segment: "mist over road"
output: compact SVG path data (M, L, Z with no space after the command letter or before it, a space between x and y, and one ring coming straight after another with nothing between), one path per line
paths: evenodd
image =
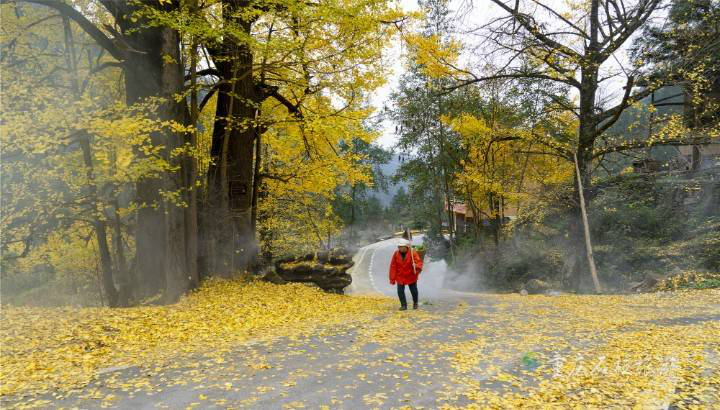
M351 272L353 279L352 284L346 288L346 293L351 295L380 294L390 297L397 298L396 287L389 284L389 267L392 256L397 248L398 238L391 238L362 247L355 257L355 265ZM424 266L418 281L418 288L421 303L436 299L456 299L481 296L477 294L460 292L444 288L448 271L445 260L432 261L426 256L423 262ZM412 244L416 246L423 244L424 235L420 234L413 238Z

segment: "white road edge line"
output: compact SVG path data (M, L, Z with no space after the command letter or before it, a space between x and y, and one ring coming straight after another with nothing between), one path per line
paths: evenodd
M370 279L371 285L376 292L381 293L379 289L377 287L374 280L373 275L373 266L375 254L375 249L373 249L373 250L368 268L368 274Z
M352 277L357 272L355 272L358 267L362 262L369 248L365 247L364 247L359 255L358 255L352 259L357 259L352 267L350 273ZM356 283L354 280L351 282L350 289L351 293L354 293L356 290Z

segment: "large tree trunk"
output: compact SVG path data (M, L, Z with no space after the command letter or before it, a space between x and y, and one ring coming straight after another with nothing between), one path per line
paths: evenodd
M198 178L198 171L197 160L194 155L189 155L186 159L186 180L184 185L188 187L187 198L188 205L185 211L185 216L186 264L191 287L196 287L199 283L198 256L198 239L199 235L198 228L198 187L196 183ZM191 75L190 84L191 90L190 97L190 122L193 126L192 132L187 135L186 143L195 151L198 147L198 123L199 113L197 83L198 49L198 45L193 38L190 51L190 71ZM198 3L194 1L192 5L194 13Z
M161 190L173 192L184 189L182 171L169 172L159 177L146 177L136 183L136 201L141 207L138 213L136 235L136 267L144 295L151 295L163 291L165 301L173 301L189 288L190 281L186 272L183 210L175 204L169 203L160 195ZM125 41L130 49L124 62L126 95L127 103L131 105L155 96L161 99L156 115L159 121L174 121L184 124L188 122L187 108L183 101L177 102L173 97L183 89L184 82L179 45L179 34L170 28L147 27L142 19L134 21L128 17L135 9L126 7L124 15L116 17ZM151 134L151 144L165 147L163 154L166 159L175 162L170 156L170 151L183 143L183 136L168 130ZM174 61L169 63L168 56Z
M581 177L586 203L588 207L591 199L589 194L591 178L592 151L597 135L598 118L595 112L596 102L595 102L598 85L598 71L601 61L599 55L600 46L598 42L599 28L599 0L591 0L591 6L589 18L589 32L590 38L585 50L586 64L582 66L580 82L579 120L578 139L576 149L577 164ZM565 272L563 280L566 288L579 291L588 286L590 276L586 250L584 244L584 235L578 183L575 177L574 182L574 193L570 211L570 250L569 265Z
M165 201L166 233L167 244L165 273L166 277L166 286L163 299L168 303L175 302L183 294L197 284L197 277L195 273L189 273L187 262L188 247L186 241L187 230L185 209L170 201ZM161 110L161 118L175 121L185 124L189 124L189 115L186 104L176 104L175 96L182 94L184 87L184 74L182 64L182 58L179 46L180 39L177 31L163 28L161 35L162 44L161 55L172 57L176 64L165 62L163 66L161 78L162 90L162 95L166 101ZM183 200L188 200L189 174L187 167L188 163L187 158L173 158L171 154L172 150L183 146L186 141L187 134L178 134L167 132L165 136L167 141L164 156L170 165L178 167L178 171L164 173L164 181L165 190L170 192L181 191Z
M159 192L163 187L162 177L146 177L136 183L135 200L141 208L138 210L135 235L136 249L136 275L139 279L141 295L148 296L160 292L166 287L165 266L165 257L166 247L164 210ZM139 29L128 20L122 19L127 24L121 24L123 31L136 30L125 36L127 42L144 54L134 53L124 62L126 97L128 105L139 103L150 97L158 96L162 91L161 83L162 69L161 53L162 41L159 28ZM160 133L153 133L151 139L152 145L162 145L167 141L166 136ZM144 155L138 151L136 155Z
M214 222L208 233L213 244L208 260L209 273L227 277L248 268L256 254L257 246L252 218L253 168L256 105L260 100L252 74L253 58L249 45L228 36L213 56L223 84L218 91L216 114L211 147L211 156L213 160L208 173L208 183L210 198L207 220ZM246 32L250 33L251 21L236 21ZM236 7L228 5L230 13Z
M258 208L257 217L256 228L260 243L258 253L260 261L264 265L268 265L272 262L273 256L272 239L273 241L273 233L264 223L268 217L267 211L262 211ZM261 177L258 182L257 198L258 202L262 199L267 197L268 193L268 189L267 185ZM262 164L263 172L267 174L269 171L269 163L266 159ZM259 158L265 158L268 156L267 147L265 147L265 152ZM263 148L258 143L258 147Z
M117 26L105 25L105 29L112 32L112 38L106 35L94 24L65 2L46 0L27 0L34 3L46 5L57 10L64 16L73 20L115 58L122 62L124 72L126 99L128 105L146 101L151 97L157 97L161 100L156 119L163 121L174 121L187 125L189 116L184 102L175 100L175 96L185 86L179 48L179 37L177 32L169 28L155 27L136 13L143 6L157 7L158 3L153 0L98 0L115 19ZM184 190L182 172L170 172L160 177L146 177L136 183L136 201L140 206L137 219L136 240L137 251L135 264L145 295L154 294L164 289L168 294L188 289L188 283L184 262L168 265L168 261L183 260L186 249L183 235L176 241L176 234L184 235L185 229L178 229L177 225L167 229L163 209L173 214L168 217L173 221L177 220L175 213L182 213L177 206L168 207L160 194L161 189L167 192L175 192ZM181 143L183 137L167 130L151 134L151 141L154 145L165 147L165 157L170 158L169 152ZM179 282L172 284L172 291L166 287L168 277ZM104 231L104 222L100 224L94 223L96 230ZM112 277L106 275L106 287L113 282ZM98 236L101 245L106 233ZM110 261L108 249L105 265ZM178 252L171 256L167 252Z

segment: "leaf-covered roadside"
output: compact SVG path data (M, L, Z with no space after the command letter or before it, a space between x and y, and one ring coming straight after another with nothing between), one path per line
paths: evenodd
M435 407L447 410L472 409L594 409L619 408L648 409L661 408L702 409L719 408L720 399L720 290L659 292L628 295L566 295L558 296L482 295L482 305L460 305L451 311L408 316L397 315L375 322L362 331L351 351L361 352L379 343L378 353L389 346L387 359L399 364L395 371L386 370L379 372L397 376L409 371L408 383L432 383L439 378L435 371L448 363L451 370L443 372L442 387L435 390ZM388 397L401 397L405 390L402 383L391 388L383 379L382 384ZM422 346L421 370L405 368L401 366L414 361L416 346ZM388 398L381 408L415 408L411 406L394 407ZM422 368L426 363L433 363L432 368Z
M211 350L221 355L228 346L245 340L307 333L319 325L328 326L351 320L356 321L369 320L389 308L390 300L378 298L332 295L304 285L292 284L280 286L261 282L249 282L212 280L174 305L139 307L126 309L92 308L36 308L3 306L0 324L2 351L0 356L1 396L43 392L52 389L64 390L84 385L97 376L100 369L127 365L160 364L183 355Z
M417 311L397 312L392 300L327 295L300 285L275 286L262 283L212 282L175 306L118 310L85 309L81 310L13 310L15 325L15 366L62 364L52 371L43 367L14 374L3 350L3 380L14 380L16 391L8 400L19 408L62 406L66 408L129 407L141 400L166 408L202 408L212 403L221 408L416 408L472 409L543 408L659 408L668 403L674 408L715 409L720 400L720 289L672 291L626 295L556 295L478 294L461 301L439 300ZM111 372L98 383L71 393L66 390L92 377L100 369L127 363L140 364L142 373ZM19 395L48 389L53 382L58 390L52 394L23 397ZM289 340L266 337L287 335ZM90 344L100 339L106 346ZM39 320L32 327L28 319Z
M524 298L514 295L504 296L506 306L500 305L497 312L492 313L493 320L479 322L473 330L472 351L449 350L456 353L453 363L455 388L448 401L453 404L460 396L472 401L465 409L546 408L689 408L696 409L715 408L720 402L720 374L718 354L720 347L720 291L709 289L701 291L683 291L622 295L586 296L567 295L559 297L532 296ZM506 363L481 369L477 363ZM497 329L517 329L510 336ZM442 407L447 410L459 408L450 404ZM522 314L517 308L522 303ZM517 352L528 352L521 356Z

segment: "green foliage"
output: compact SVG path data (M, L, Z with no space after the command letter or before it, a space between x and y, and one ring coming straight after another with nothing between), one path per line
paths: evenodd
M696 289L705 289L716 288L720 288L720 279L714 279L710 280L704 280L700 282L698 282L695 286Z
M599 181L594 188L589 217L594 254L601 282L609 289L626 289L629 283L643 281L647 275L670 276L682 271L705 272L711 277L689 281L683 286L693 288L712 287L716 285L713 274L720 272L720 217L717 208L707 208L705 203L713 198L713 190L720 189L715 183L705 181L706 176L696 174L692 177L637 174L625 174ZM530 279L542 279L559 286L568 270L575 249L567 234L573 217L570 213L571 187L568 183L550 186L536 202L528 204L521 216L506 228L505 239L496 246L491 246L492 240L482 233L459 236L456 256L452 263L454 270L472 272L482 275L487 288L502 290L516 290Z
M690 178L641 174L625 174L597 182L588 214L596 262L602 281L614 288L619 288L632 281L642 281L647 274L668 275L683 269L696 269L716 272L720 270L720 217L714 210L709 215L703 206L702 197L712 196L713 185L706 185L701 189L700 177ZM515 235L524 234L517 247L525 251L511 251L506 258L506 250L500 258L499 267L493 269L501 272L506 270L508 279L531 277L530 272L540 272L545 278L556 278L563 268L561 258L547 258L553 254L567 256L568 249L573 249L563 237L569 217L560 206L554 207L564 195L549 195L546 207L556 211L540 212L544 207L533 207L540 214L534 219L527 217L515 225Z
M683 208L680 195L682 187L656 181L654 177L649 175L630 175L613 178L605 182L600 182L596 188L599 191L593 201L590 216L590 223L593 228L593 238L601 243L611 240L631 241L639 238L651 240L668 241L679 238L688 228L688 210Z
M444 95L438 91L451 84L450 78L431 78L422 62L413 62L406 73L400 79L398 88L391 96L394 108L389 114L396 124L398 139L396 147L401 151L401 166L395 176L395 180L407 183L409 201L404 203L401 195L392 206L404 223L417 227L422 225L428 228L431 247L443 245L443 241L440 233L442 226L448 223L444 205L454 197L453 174L460 169L459 158L460 142L459 135L451 130L450 126L442 121L443 116L461 112L458 102L461 98L454 95ZM420 6L426 17L421 30L419 42L428 41L446 44L453 43L449 33L453 24L447 0L429 0L420 2ZM417 56L422 45L414 44L411 52ZM412 207L409 215L401 207Z
M643 36L638 37L631 52L637 65L642 68L652 78L669 78L673 82L682 84L686 92L685 122L692 127L715 125L720 117L720 102L717 94L720 89L718 78L720 74L720 44L716 41L720 33L720 3L716 0L672 0L668 15L661 25L647 25Z
M657 284L656 289L659 290L695 289L703 289L720 288L720 272L713 273L709 272L691 270L687 270L671 276L663 280Z
M423 229L427 227L426 218L424 215L425 205L412 199L403 186L399 187L386 210L386 219L394 224L398 228L401 226L413 229Z
M506 246L499 250L499 254L490 271L490 276L493 280L493 286L503 289L514 289L531 279L540 279L555 281L559 281L563 263L563 254L557 247L549 246L540 241L526 241L517 246Z
M697 179L686 180L672 177L654 177L646 175L628 175L613 178L598 185L600 191L593 202L590 216L599 270L612 282L641 281L647 273L667 275L682 269L706 269L717 271L720 266L717 249L720 244L717 231L717 215L708 215L696 203L685 204L687 198L699 188ZM703 195L711 194L706 190Z
M700 234L692 240L693 245L689 247L688 252L696 252L696 257L700 260L701 267L711 271L720 272L720 218L716 217L713 219L705 221L708 230L699 230L691 234Z
M390 160L391 153L379 146L356 138L350 144L340 143L341 152L353 155L353 164L367 171L369 177L367 181L359 180L340 185L335 190L335 197L333 201L333 211L342 221L346 229L351 242L355 240L357 231L366 228L384 224L386 216L384 208L378 198L374 195L374 191L383 191L387 189L388 178L382 171L381 166Z

